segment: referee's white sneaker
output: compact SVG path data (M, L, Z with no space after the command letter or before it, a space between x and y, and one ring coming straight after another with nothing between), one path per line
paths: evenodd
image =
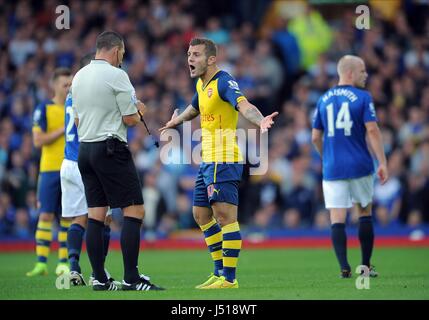
M93 290L96 291L118 291L119 289L117 285L112 282L108 280L106 283L102 283L97 280L94 280L92 284L93 284Z
M107 269L105 269L105 273L108 280L113 283L117 286L120 286L121 284L121 282L120 281L116 281L110 274ZM95 279L93 275L91 275L88 281L90 286L92 286Z

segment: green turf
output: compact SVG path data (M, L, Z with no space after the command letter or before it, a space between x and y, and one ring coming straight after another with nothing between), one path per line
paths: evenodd
M375 252L374 263L380 273L380 278L370 279L370 290L357 290L355 286L356 275L351 279L338 279L339 272L333 252L329 249L309 249L243 250L240 257L238 275L240 290L197 290L193 287L202 282L211 270L211 264L206 251L200 250L165 251L143 251L140 256L140 270L151 276L154 283L164 286L169 290L162 292L93 292L90 287L72 287L68 290L58 290L55 286L55 262L56 252L52 253L49 265L50 275L42 277L28 278L24 274L32 268L34 261L34 255L29 253L0 253L0 299L192 299L305 299L429 299L429 250L425 248L384 249L378 248ZM122 260L120 252L110 252L108 258L107 267L116 279L122 278ZM359 263L360 255L359 249L353 249L349 251L349 261L355 269ZM86 253L82 257L82 266L86 279L89 274L89 263Z

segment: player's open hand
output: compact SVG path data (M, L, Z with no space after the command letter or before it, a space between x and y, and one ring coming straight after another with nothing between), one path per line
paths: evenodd
M384 185L387 181L389 177L388 171L386 165L379 165L379 166L377 170L377 175L380 181L381 185Z
M167 122L164 127L160 128L159 130L161 133L162 134L165 130L173 128L175 128L178 124L176 120L177 116L178 118L179 111L180 110L176 109L175 110L170 120L170 121Z
M277 116L279 113L277 112L275 112L270 115L266 116L260 123L261 134L267 132L270 127L274 124L273 118Z

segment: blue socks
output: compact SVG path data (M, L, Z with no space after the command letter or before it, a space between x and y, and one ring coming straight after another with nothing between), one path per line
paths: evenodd
M345 229L345 223L335 223L331 225L331 235L332 241L337 258L341 268L341 270L352 270L347 260L347 237Z
M71 271L75 271L81 274L81 269L79 264L79 260L82 246L83 238L85 230L81 225L75 223L70 226L67 233L67 238L68 256L70 264Z
M366 266L370 267L370 260L372 253L374 242L374 236L372 220L372 216L364 216L359 218L358 234L361 247L362 261L362 265L366 265Z

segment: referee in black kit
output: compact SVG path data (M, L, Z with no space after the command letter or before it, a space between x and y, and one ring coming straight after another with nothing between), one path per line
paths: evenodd
M85 189L89 215L86 239L87 250L95 278L92 289L115 291L119 288L107 279L104 269L103 246L104 221L108 207L121 208L124 215L122 232L120 240L124 266L124 279L122 283L122 290L137 290L142 291L163 289L151 283L149 277L138 274L138 260L140 244L140 230L144 213L143 199L140 183L132 157L127 144L127 127L136 125L140 120L139 113L143 115L145 108L144 104L137 100L134 89L127 74L119 68L125 52L124 42L120 35L111 31L106 31L97 36L95 59L75 75L71 87L74 114L80 142L78 163Z

